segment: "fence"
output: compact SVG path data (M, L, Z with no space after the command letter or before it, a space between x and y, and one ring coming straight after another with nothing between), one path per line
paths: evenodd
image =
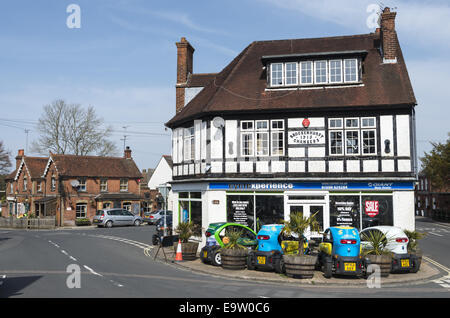
M36 218L21 218L19 219L10 217L8 218L0 217L0 228L10 228L33 229L54 229L56 226L56 217Z

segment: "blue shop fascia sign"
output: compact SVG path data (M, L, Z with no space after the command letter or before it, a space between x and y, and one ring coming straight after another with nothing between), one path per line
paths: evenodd
M374 182L293 182L276 181L272 182L225 182L209 183L209 190L244 191L275 191L298 190L329 190L333 191L340 190L414 190L414 182L389 182L391 181L382 182L378 181Z

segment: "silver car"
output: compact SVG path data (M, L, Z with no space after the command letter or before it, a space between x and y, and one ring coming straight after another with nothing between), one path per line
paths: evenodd
M96 214L93 219L93 223L99 227L105 227L110 228L114 226L124 226L131 225L138 226L142 224L142 219L139 215L135 215L132 213L126 210L118 208L114 208L112 209L108 209L98 210Z

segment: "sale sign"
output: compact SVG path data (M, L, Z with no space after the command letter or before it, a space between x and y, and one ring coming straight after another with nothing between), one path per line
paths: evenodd
M379 201L365 201L365 214L369 216L370 217L374 217L378 215L379 213Z

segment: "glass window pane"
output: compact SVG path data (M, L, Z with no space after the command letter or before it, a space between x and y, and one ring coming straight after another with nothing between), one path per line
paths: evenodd
M372 227L370 226L388 225L393 226L393 203L392 196L381 196L375 195L373 196L362 196L362 224L363 228Z
M333 83L337 83L342 82L342 61L340 60L331 60L330 63L330 82Z
M268 137L269 139L269 134L267 133L257 133L256 136L257 140L256 141L256 155L268 155L269 147L269 142Z
M359 132L357 131L346 131L346 153L349 154L359 154Z
M360 205L359 196L338 196L330 195L330 226L350 226L355 227L359 229L360 225Z
M376 154L376 138L375 131L373 130L364 130L363 129L362 134L363 154Z
M319 84L322 83L327 83L327 61L316 61L315 64L315 83Z
M342 131L331 131L330 134L330 154L336 155L341 154L343 154L343 148Z
M344 61L344 68L345 78L345 82L354 82L358 80L358 75L357 77L358 72L357 65L357 60L355 59L347 59L345 60Z
M312 62L308 61L304 62L302 62L300 63L301 71L301 84L312 84L313 81L312 76Z
M254 229L254 195L227 195L227 222L231 222L235 223L242 224L251 228Z
M271 64L271 85L274 86L278 86L283 84L283 64L281 63L275 63Z
M293 62L294 63L286 63L285 65L286 71L286 75L285 82L286 80L286 85L296 85L297 83L297 63Z
M284 196L280 195L256 195L256 216L257 224L256 229L259 230L262 225L269 224L281 224L284 219Z

